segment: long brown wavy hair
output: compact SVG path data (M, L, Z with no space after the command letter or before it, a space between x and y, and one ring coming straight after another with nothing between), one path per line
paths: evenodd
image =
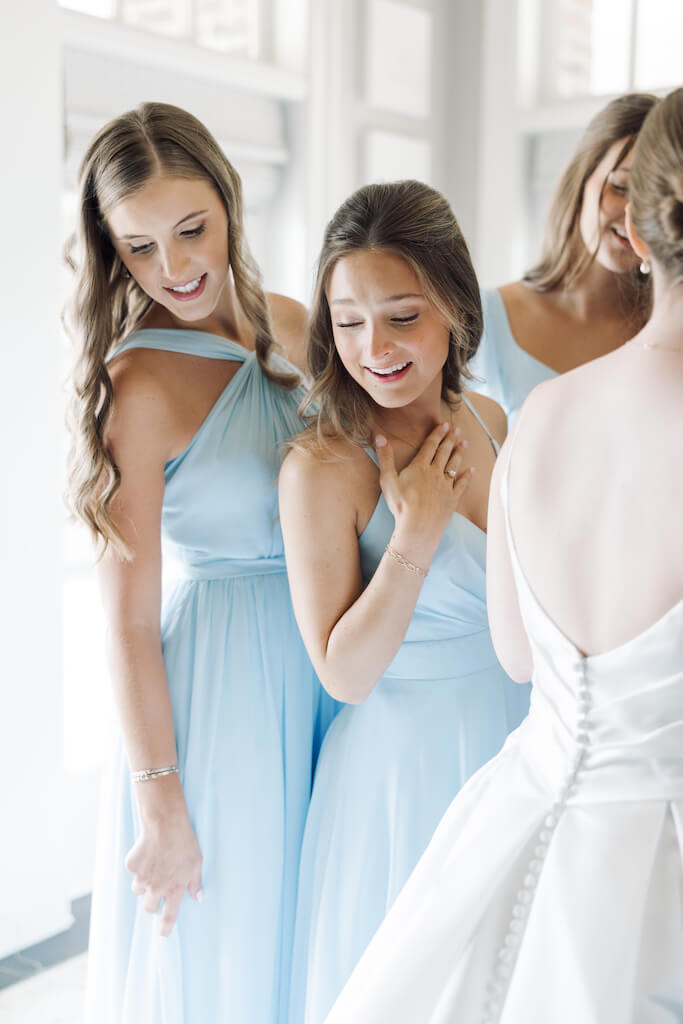
M149 101L111 121L100 130L88 148L79 170L80 208L77 230L67 246L67 263L79 274L74 299L66 311L65 321L77 349L73 380L74 391L70 420L72 444L69 460L68 500L72 511L86 523L103 553L109 545L123 558L130 559L131 551L111 516L111 503L120 485L120 472L105 441L106 427L112 411L113 389L106 363L113 350L136 326L153 303L126 270L111 241L105 219L112 208L159 175L208 181L217 191L227 212L229 236L229 260L238 301L255 332L255 352L264 374L286 388L297 383L298 378L276 372L267 365L273 338L259 271L249 251L244 233L241 179L211 134L197 118L178 107Z
M636 144L633 165L630 176L630 189L632 221L638 235L647 243L653 258L661 267L668 281L672 284L683 282L683 88L678 88L661 100L648 116Z
M413 179L390 183L365 185L350 196L339 208L327 226L319 259L309 324L307 360L312 386L299 411L311 421L311 429L296 441L296 446L315 446L325 452L330 438L343 438L362 445L370 442L374 401L346 371L336 349L326 291L334 267L340 259L360 250L393 252L405 259L417 276L426 299L441 313L450 330L448 355L442 371L442 395L448 402L463 391L463 378L472 376L466 368L478 346L484 326L479 288L466 242L447 200L432 187Z
M621 140L625 140L612 169L616 168L631 150L649 112L658 101L654 94L632 93L614 99L595 115L588 125L571 160L556 189L546 221L541 259L523 275L523 279L529 286L539 291L549 291L559 287L569 287L579 279L596 257L600 239L592 252L585 246L580 231L580 218L586 183L612 145ZM622 275L625 294L629 308L635 308L639 319L646 320L650 305L650 281L635 268L632 272Z

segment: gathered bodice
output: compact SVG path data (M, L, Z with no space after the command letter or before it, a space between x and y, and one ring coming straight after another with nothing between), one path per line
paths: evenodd
M578 770L568 804L618 800L683 799L683 599L636 637L609 651L593 656L584 656L541 607L529 585L519 563L510 526L506 472L502 486L509 547L522 614L533 655L533 683L530 713L522 728L521 749L534 768L539 779L554 788L572 765Z
M269 379L261 370L255 354L235 342L215 335L191 330L144 329L131 334L113 355L134 348L158 349L220 360L238 361L242 364L216 401L184 452L166 464L162 524L165 542L171 543L173 555L189 577L204 578L284 571L284 551L277 506L277 479L286 441L304 427L296 411L303 396L303 389L286 390ZM292 372L294 368L273 353L271 363L277 369Z

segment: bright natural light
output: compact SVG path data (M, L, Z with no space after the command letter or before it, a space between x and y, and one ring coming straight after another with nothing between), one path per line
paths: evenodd
M642 0L639 4L636 34L637 44L635 68L635 87L639 89L664 88L678 84L683 80L683 3L670 0Z
M255 59L259 57L259 0L59 0L60 5L78 12L119 21L145 31L174 38L190 39L202 46Z
M592 0L590 92L597 94L608 94L626 90L629 86L631 19L630 8L633 0Z

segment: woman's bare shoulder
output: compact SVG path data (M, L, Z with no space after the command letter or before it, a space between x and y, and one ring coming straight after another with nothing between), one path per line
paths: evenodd
M134 349L114 358L108 366L108 370L113 389L112 411L107 424L107 442L115 447L144 444L145 448L165 450L174 431L177 414L172 392L167 383L164 374L159 372L159 354L153 350Z
M305 364L308 311L303 304L287 296L275 293L267 293L266 297L276 345L281 354L299 370L305 371Z
M507 417L505 411L496 401L491 398L472 391L465 391L465 396L481 417L489 431L497 442L502 445L507 435Z
M284 460L281 473L298 480L319 480L325 485L331 485L335 489L347 487L360 477L377 477L377 468L363 449L349 439L338 437L329 437L319 440L313 428L298 438Z

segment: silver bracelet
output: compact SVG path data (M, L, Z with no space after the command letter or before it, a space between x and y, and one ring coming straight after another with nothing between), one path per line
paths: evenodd
M412 573L422 578L427 578L428 572L406 558L387 543L385 550L398 564Z
M145 782L152 779L178 773L178 765L171 765L163 768L153 769L145 769L132 772L131 775L132 781L136 783Z

